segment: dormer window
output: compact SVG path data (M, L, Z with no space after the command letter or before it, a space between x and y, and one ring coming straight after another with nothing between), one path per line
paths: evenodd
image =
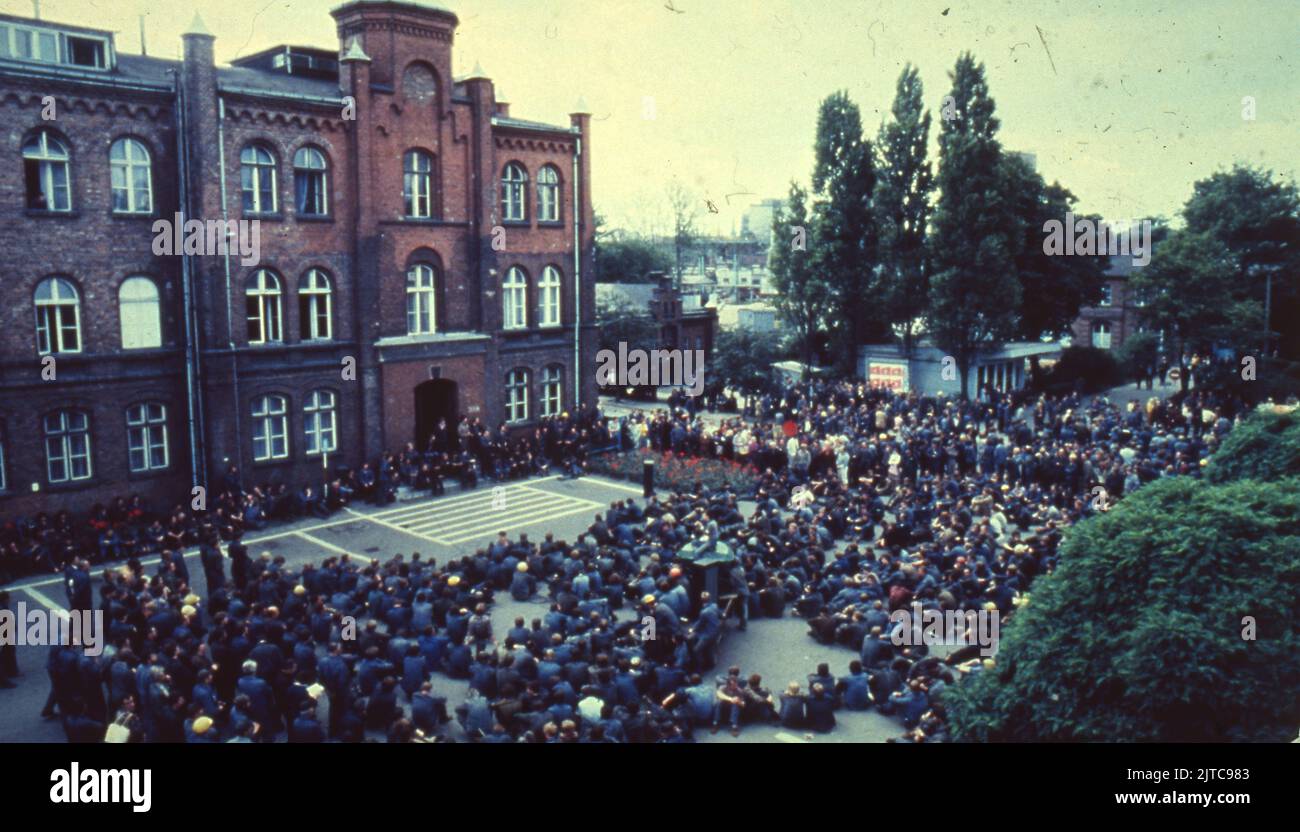
M0 27L0 59L7 59L55 64L92 69L105 69L109 67L110 51L108 38L82 34L74 34L40 27L2 23Z

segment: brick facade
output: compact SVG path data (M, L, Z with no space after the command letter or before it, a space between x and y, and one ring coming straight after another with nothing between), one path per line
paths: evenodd
M247 481L279 480L294 484L319 477L323 459L307 452L304 406L315 391L329 392L335 401L335 447L329 463L355 465L414 440L434 406L498 427L505 418L505 374L527 370L530 421L541 413L543 372L561 369L563 410L595 402L595 333L589 115L575 112L566 127L513 119L488 78L451 79L451 53L457 20L452 13L408 2L353 2L334 9L340 47L335 50L273 49L220 68L199 20L184 37L183 61L110 54L103 69L0 59L0 109L6 125L0 147L0 230L0 293L0 438L4 476L0 515L87 506L127 493L174 502L236 463ZM193 218L259 221L260 260L245 266L239 254L155 255L153 224L180 211ZM79 293L80 352L54 352L54 378L45 378L34 329L36 284L54 275L69 280ZM43 129L69 149L71 212L31 211L23 149ZM65 409L87 415L92 476L61 484L49 481L42 419ZM109 146L122 136L138 140L150 153L153 210L130 217L113 213ZM124 278L148 276L158 289L162 339L160 347L123 349L117 292ZM162 471L130 472L126 410L142 401L165 405L168 463ZM327 215L300 217L295 198L294 154L308 146L326 158ZM264 269L279 281L280 339L251 344L247 286ZM272 461L255 461L253 406L264 395L286 402L287 455ZM244 214L242 151L259 147L274 159L275 210ZM435 333L408 333L406 273L417 262L435 268ZM428 218L405 217L403 159L413 149L432 157L432 209ZM331 338L310 340L299 284L313 268L329 277ZM503 330L501 280L515 266L527 276L527 327ZM513 161L527 172L525 221L503 221L501 173ZM560 325L541 328L539 278L547 266L560 274ZM559 220L539 223L537 175L544 165L558 172ZM113 41L110 33L0 16L0 25L41 27ZM53 121L41 117L51 95L57 111Z

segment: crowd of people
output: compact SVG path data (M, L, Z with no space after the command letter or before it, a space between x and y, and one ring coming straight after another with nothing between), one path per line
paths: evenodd
M709 420L679 407L630 414L612 429L595 412L545 426L512 443L442 426L423 456L410 449L382 460L369 487L362 471L345 483L356 496L384 501L384 482L419 486L421 469L469 456L463 464L505 478L536 473L539 458L580 473L584 451L610 444L739 461L754 469L754 487L746 493L704 488L612 503L575 541L506 536L446 564L414 554L381 561L342 556L299 568L243 545L249 499L265 507L267 493L244 492L234 476L222 488L227 512L197 523L182 512L163 525L162 561L150 575L131 551L126 566L105 569L94 602L91 558L113 559L111 548L55 548L44 565L64 568L71 607L104 609L111 648L98 658L64 646L51 649L48 667L52 688L45 715L62 717L69 739L168 741L431 741L455 737L487 742L677 742L710 731L767 723L810 732L834 730L837 712L872 709L900 720L906 742L945 740L944 693L968 673L984 672L997 661L972 646L945 653L922 642L900 643L891 613L906 608L1014 614L1036 578L1053 570L1063 529L1160 476L1194 475L1232 425L1242 405L1200 393L1119 407L1103 398L990 395L968 402L872 390L859 383L816 381L790 386L756 403L752 417ZM802 617L812 639L845 648L844 674L835 677L827 664L773 692L760 673L716 668L724 626L746 627L752 617ZM688 543L730 552L715 598L701 588L697 572L675 558ZM493 619L493 605L505 593L515 601L544 600L547 612L508 623ZM196 592L180 549L200 542L205 592ZM468 697L448 709L446 679L467 684Z
M139 495L118 497L108 505L95 505L86 517L75 517L67 511L4 518L0 523L0 583L31 574L57 572L76 556L93 564L153 556L197 545L213 531L226 542L272 523L304 517L327 517L354 501L392 503L401 487L433 495L443 494L446 482L458 482L463 488L474 488L483 480L501 482L556 471L575 477L585 471L588 454L613 444L607 421L592 407L580 412L545 418L524 430L487 430L478 419L463 418L453 427L442 420L435 426L423 451L412 444L353 470L340 465L324 482L293 487L283 482L249 483L234 464L219 475L203 501L212 503L197 511L189 500L166 507L151 506Z

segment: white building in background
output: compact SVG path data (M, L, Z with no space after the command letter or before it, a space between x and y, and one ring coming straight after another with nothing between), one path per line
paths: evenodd
M741 237L751 235L756 239L770 246L772 236L772 225L776 212L784 207L784 199L766 199L752 205L742 214L741 223Z

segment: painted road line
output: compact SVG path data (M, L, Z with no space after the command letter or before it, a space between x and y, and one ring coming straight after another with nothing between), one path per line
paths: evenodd
M66 609L43 593L35 589L30 588L23 591L52 611L62 619L68 620L70 617Z
M363 553L359 553L348 550L320 539L304 531L297 531L296 536L313 544L334 552L340 554L344 554L361 559L368 562L373 559Z
M449 510L441 510L440 507L430 506L424 512L399 519L384 518L400 525L418 525L437 519L477 516L489 513L501 514L510 510L512 505L518 505L525 502L536 502L540 495L516 492L511 495L503 495L501 500L486 500L479 504L457 506ZM542 495L559 499L558 495L549 495L542 491Z
M520 516L530 516L551 509L574 507L590 508L585 502L562 497L557 495L539 495L525 502L521 502L508 511L504 510L479 513L459 519L448 519L444 521L441 530L453 534L455 528L467 525L487 525L496 522L508 524Z
M805 744L808 742L805 738L798 737L783 731L775 733L776 739L782 742L791 743Z
M440 533L462 525L482 523L499 519L503 522L508 522L513 515L532 511L545 505L559 506L571 504L564 498L553 495L536 495L515 503L508 508L497 508L487 507L485 510L448 515L444 514L423 516L402 523L405 527L418 531L435 531Z
M533 487L525 484L522 488L527 491L561 497L570 500L583 502L595 507L603 507L604 503L585 498L548 490Z
M639 495L643 495L643 488L628 486L620 483L601 480L602 481L587 480L592 484L602 487L606 487L621 490Z
M368 520L377 524L408 535L441 545L446 545L445 542L429 536L415 532L380 518L354 511L351 507L344 509L356 517L364 520ZM314 529L307 529L308 533Z
M409 505L375 512L376 516L381 516L387 519L404 512L426 509L432 506L447 506L484 497L491 499L494 488L501 487L505 493L525 487L524 483L515 483L510 485L500 486L493 486L484 490L482 485L472 491L448 497L431 497L432 502L425 502L419 505ZM531 483L539 483L557 479L559 475L554 475L529 481Z
M447 541L448 545L459 545L484 536L490 536L501 530L498 525L482 526L476 531L465 530L456 537ZM591 510L585 505L570 510L550 513L545 511L538 514L538 518L521 525L535 525L542 519L556 519ZM512 528L519 528L524 517L513 519ZM505 529L509 532L510 528Z

